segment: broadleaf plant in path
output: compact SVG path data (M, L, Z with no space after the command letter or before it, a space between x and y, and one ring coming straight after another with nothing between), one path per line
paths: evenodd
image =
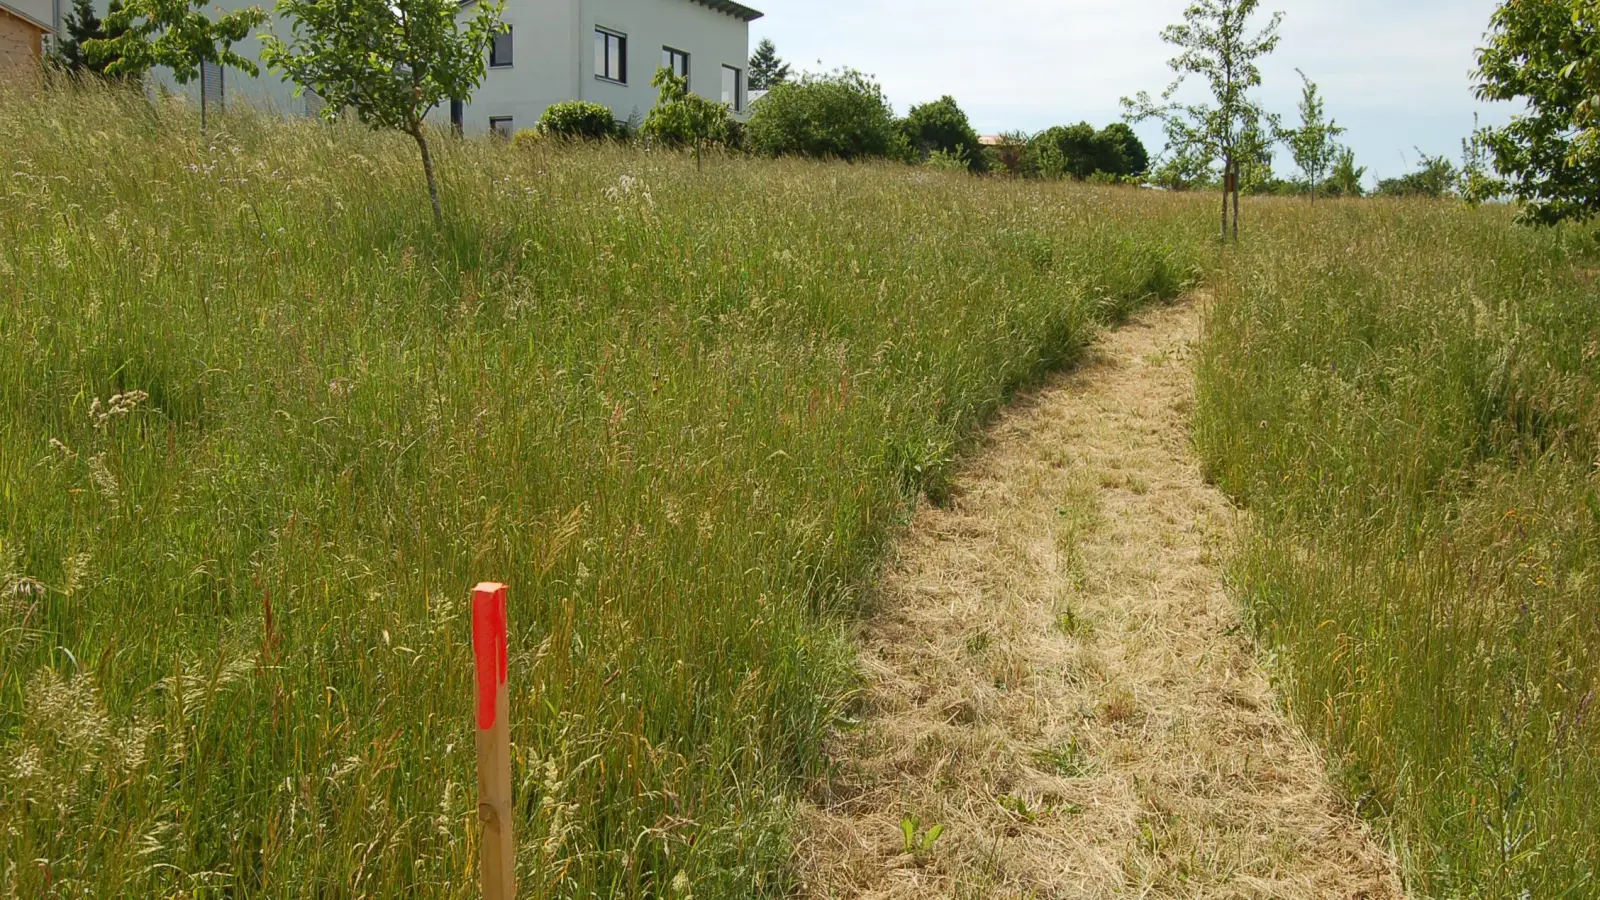
M1221 162L1223 187L1222 238L1228 238L1228 195L1233 199L1233 235L1237 241L1239 211L1238 188L1245 151L1257 152L1253 136L1277 133L1277 120L1254 101L1249 92L1263 83L1257 61L1276 50L1283 13L1275 13L1260 31L1252 31L1250 21L1260 6L1260 0L1195 0L1184 13L1184 21L1164 29L1161 39L1182 51L1168 63L1178 76L1157 100L1146 91L1121 101L1130 122L1161 121L1167 140L1166 153L1175 158L1206 161L1207 169ZM1213 102L1184 103L1174 99L1190 75L1202 77L1209 87Z
M1308 192L1313 202L1342 150L1336 139L1346 131L1325 115L1325 105L1318 88L1303 72L1299 72L1304 85L1300 107L1301 127L1285 132L1285 138L1296 164L1304 175Z
M107 38L91 38L82 43L88 62L109 77L136 82L157 65L168 68L177 84L188 84L199 76L205 63L238 69L253 76L259 74L257 63L233 51L232 45L249 37L250 30L265 21L266 15L257 5L221 14L214 20L204 12L205 0L129 0L122 7L111 7L102 26ZM202 100L202 130L205 106Z
M499 18L504 4L479 2L470 14L455 0L278 0L277 11L291 22L292 38L289 42L264 34L262 60L300 86L300 92L309 89L324 101L323 115L332 119L348 109L370 127L393 129L412 136L419 149L435 225L443 228L443 212L425 125L426 115L446 99L466 99L485 76L488 47L503 27Z

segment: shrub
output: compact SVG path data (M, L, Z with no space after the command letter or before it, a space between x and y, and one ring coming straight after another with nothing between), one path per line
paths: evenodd
M660 67L650 83L659 89L659 102L645 118L641 132L647 139L676 147L692 146L698 148L708 145L728 145L732 136L732 117L727 105L689 93L687 79L676 75L669 69Z
M1039 133L1028 142L1027 159L1023 165L1028 174L1051 178L1071 178L1082 181L1098 173L1120 177L1146 174L1149 166L1149 155L1143 144L1126 124L1114 123L1099 131L1086 121L1072 126L1055 126Z
M909 150L909 143L899 131L880 86L862 73L848 69L824 75L807 75L797 82L782 83L772 88L756 107L746 133L752 150L770 156L792 155L849 160L893 156L902 158Z
M541 116L538 125L540 131L547 135L575 139L596 140L616 136L619 130L616 119L610 108L602 104L584 101L564 101L550 105Z
M988 172L1002 172L1015 176L1029 176L1038 174L1031 167L1035 162L1029 152L1029 138L1024 132L1008 132L1001 135L999 144L982 148Z
M935 149L929 155L925 163L929 168L939 171L967 172L971 170L969 161L963 153L958 151L947 151Z
M1176 191L1203 190L1221 188L1209 159L1193 154L1178 153L1165 161L1160 167L1150 174L1149 182L1166 189Z
M521 129L516 132L511 141L511 146L517 150L528 150L540 145L544 140L544 135L536 129Z
M974 171L987 170L987 160L982 151L978 136L965 114L951 96L946 95L937 101L912 107L908 115L901 123L901 129L919 158L927 159L931 153L940 152L958 159Z
M1417 197L1438 199L1454 195L1461 175L1453 162L1442 156L1432 156L1419 152L1421 158L1417 171L1395 178L1379 180L1377 196L1408 198Z
M1097 139L1103 147L1114 148L1119 152L1124 166L1113 174L1125 176L1143 176L1149 171L1150 158L1148 150L1129 125L1120 121L1108 125L1098 133Z
M1090 123L1084 122L1076 125L1052 127L1036 135L1029 145L1037 160L1036 167L1041 176L1052 178L1071 178L1082 181L1099 170L1119 174L1126 165L1118 146L1102 139Z

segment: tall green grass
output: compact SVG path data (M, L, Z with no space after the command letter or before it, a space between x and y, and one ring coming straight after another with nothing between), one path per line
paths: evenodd
M189 111L88 92L0 100L0 895L18 896L473 896L475 810L466 591L478 579L511 584L514 774L523 896L677 896L748 898L787 890L788 809L851 685L844 625L866 597L885 541L919 492L939 495L952 459L1008 393L1074 358L1098 325L1181 289L1197 270L1210 209L1187 199L968 179L901 168L709 159L703 168L672 154L439 142L449 231L436 236L408 141L357 129L235 115L203 136Z
M1595 287L1594 237L1581 229L1537 232L1514 227L1508 210L1467 210L1440 204L1271 204L1256 243L1219 278L1199 369L1196 439L1212 476L1256 510L1256 532L1234 562L1234 581L1280 671L1294 715L1327 748L1355 800L1393 835L1420 897L1569 898L1600 896L1600 398L1600 296Z

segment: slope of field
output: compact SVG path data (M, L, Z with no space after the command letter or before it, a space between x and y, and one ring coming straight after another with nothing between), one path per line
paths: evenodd
M1274 205L1252 249L1214 285L1218 300L1199 366L1198 444L1213 476L1254 509L1257 528L1234 563L1235 584L1267 648L1276 653L1286 699L1305 728L1324 743L1352 795L1396 837L1413 884L1427 897L1572 898L1600 896L1600 602L1600 308L1594 283L1594 235L1586 230L1534 231L1513 227L1508 210L1465 210L1441 204Z
M792 805L848 684L850 653L839 626L875 573L886 538L919 490L940 496L952 457L1011 391L1075 357L1098 325L1191 280L1209 218L1199 200L939 176L898 168L707 160L622 150L514 152L504 145L440 142L449 233L434 235L410 143L360 130L232 117L202 137L192 114L98 95L0 100L0 884L14 896L472 896L474 810L465 590L481 578L511 583L514 772L524 896L764 896L788 890Z

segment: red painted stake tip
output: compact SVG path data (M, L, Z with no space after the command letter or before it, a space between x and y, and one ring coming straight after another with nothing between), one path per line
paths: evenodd
M472 590L472 629L477 693L477 725L480 730L490 730L495 725L497 690L507 679L508 649L506 603L508 587L503 584L486 582L478 585Z

